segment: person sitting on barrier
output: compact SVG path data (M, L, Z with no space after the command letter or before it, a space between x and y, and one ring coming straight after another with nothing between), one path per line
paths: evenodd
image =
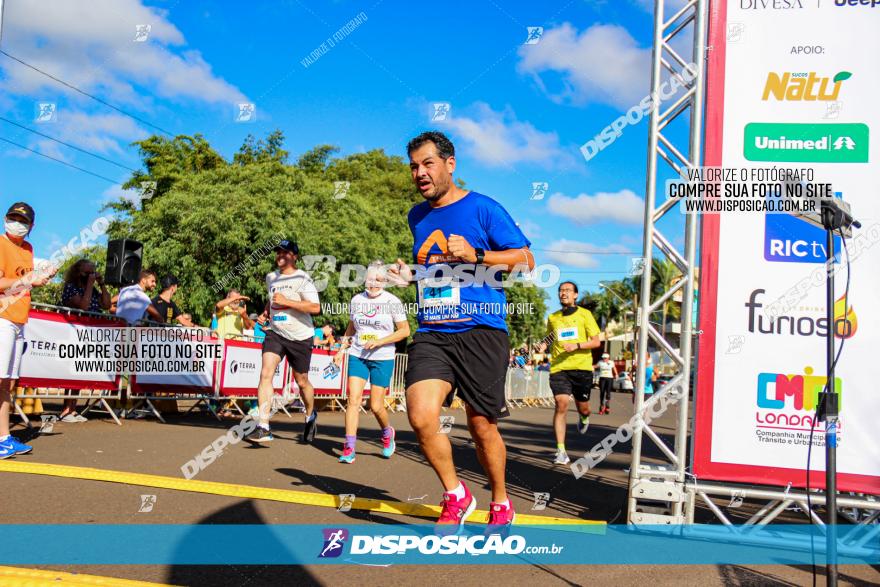
M309 376L314 328L312 316L322 313L317 289L308 273L297 268L296 263L299 256L299 249L296 242L284 239L275 246L277 270L266 275L268 301L259 321L263 324L270 323L262 349L262 364L258 389L260 425L245 437L248 442L263 443L274 440L269 425L269 421L274 393L273 381L276 369L285 356L288 360L305 409L305 422L301 442L308 444L315 439L317 414L314 408L314 390L309 380Z
M246 302L250 300L247 296L243 296L238 290L230 289L226 297L215 304L215 313L217 321L216 332L218 337L222 339L242 339L245 329L254 329L255 321L247 313Z
M34 227L35 213L31 206L21 201L10 206L5 218L5 233L0 239L0 334L0 459L32 452L32 447L22 443L10 434L9 422L12 405L11 395L17 384L25 341L24 332L31 304L30 288L45 286L57 272L58 267L50 264L34 270L33 247L24 239Z
M345 443L339 461L343 463L353 463L355 459L356 439L359 415L363 394L367 381L371 383L370 396L370 408L382 430L382 457L390 458L395 451L395 430L390 424L384 401L394 371L395 355L395 343L406 339L410 333L409 323L398 298L385 290L386 279L381 260L370 265L366 274L366 290L354 296L351 301L349 322L343 337L342 349L334 355L334 363L341 368L346 353L349 357L348 370L347 403L345 418Z
M69 267L65 275L60 305L69 308L98 313L110 309L111 303L111 296L104 283L101 275L97 272L95 263L84 258L77 261ZM88 421L85 417L76 413L77 399L65 399L59 420L66 423L76 423ZM69 394L75 390L65 390ZM96 290L100 288L100 293Z
M154 306L146 292L152 291L156 285L156 273L149 270L142 270L139 274L138 283L122 288L115 298L116 308L115 315L127 321L128 325L133 325L142 320L148 315L150 320L157 322L163 322L163 318Z
M162 289L161 293L152 300L152 304L156 309L162 318L161 322L171 324L173 320L185 327L194 327L191 316L192 315L183 313L172 299L178 288L178 279L173 275L168 275L162 279L161 283Z

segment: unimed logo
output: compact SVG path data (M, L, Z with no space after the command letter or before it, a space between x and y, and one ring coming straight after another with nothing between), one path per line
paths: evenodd
M862 123L748 123L744 130L744 157L750 161L805 162L852 163L867 163L869 158L869 127Z

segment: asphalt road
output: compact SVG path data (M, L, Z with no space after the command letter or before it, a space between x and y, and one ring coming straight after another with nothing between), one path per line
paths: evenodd
M683 566L670 559L668 566L615 566L588 564L579 566L442 566L374 568L348 565L282 566L55 566L51 569L180 585L337 585L412 585L417 578L427 584L483 585L502 579L506 585L583 585L587 583L673 585L810 585L810 567ZM433 504L440 502L441 488L429 466L424 461L404 414L392 414L392 424L397 428L398 453L390 460L381 459L378 427L370 414L362 414L357 460L352 466L338 463L343 435L343 415L339 412L321 412L317 439L312 447L296 443L303 417L276 416L272 423L276 440L267 448L236 444L196 478L219 482ZM330 508L149 488L94 481L1 472L0 508L4 523L127 524L312 524L426 522L414 517L353 511L344 513ZM518 512L623 523L629 462L629 444L620 445L616 453L578 481L567 468L551 465L555 446L550 425L552 410L548 408L515 409L501 426L509 450L508 480L512 503ZM56 424L53 434L33 438L34 453L19 460L181 477L180 467L235 422L220 423L204 414L170 418L165 425L152 420L128 420L120 428L107 419L96 418L82 424ZM468 438L463 410L449 410L455 421L451 434L457 466L483 509L489 502L488 486ZM581 437L574 429L574 412L567 445L573 459L587 451L631 415L630 396L615 393L611 416L594 416L588 433ZM880 572L873 567L843 567L843 584L866 585L880 583ZM532 512L535 492L549 492L551 499L545 512ZM142 494L156 495L156 504L148 514L139 512ZM728 512L734 521L743 521L754 511L747 506ZM670 441L669 415L657 421L658 429ZM700 509L697 520L712 521L711 513ZM655 446L646 447L647 454L659 455ZM590 552L584 552L584 563L590 563Z

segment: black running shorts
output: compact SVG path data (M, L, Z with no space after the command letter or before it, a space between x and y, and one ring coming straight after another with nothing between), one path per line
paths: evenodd
M312 350L312 338L301 341L294 341L283 337L273 331L268 331L263 342L262 349L262 353L273 353L283 358L286 357L290 366L295 373L304 374L308 374L309 372Z
M590 399L591 389L593 381L593 375L592 371L580 370L564 370L555 373L551 373L549 382L551 390L554 395L574 395L575 400L579 402L588 402Z
M509 359L509 338L505 331L489 328L475 328L467 331L456 333L417 332L408 348L408 358L405 382L407 388L420 381L431 379L439 379L450 383L453 389L446 403L456 394L476 412L491 419L495 419L509 415L505 399L505 383Z

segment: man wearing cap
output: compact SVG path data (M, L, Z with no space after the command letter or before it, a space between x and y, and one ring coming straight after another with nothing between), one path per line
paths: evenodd
M162 322L170 324L174 321L186 327L194 327L190 314L184 314L172 299L178 289L178 279L173 275L168 275L162 279L161 284L162 289L161 293L152 300L152 304L162 318Z
M254 443L265 443L273 440L269 425L269 420L274 392L272 381L276 370L283 358L287 358L306 409L305 424L301 439L302 443L312 443L316 432L316 413L314 409L313 389L308 378L314 332L312 316L321 312L317 290L310 276L295 266L300 253L297 244L291 240L282 240L275 246L277 270L267 274L268 302L258 322L268 325L262 348L262 365L258 390L259 406L259 425L244 439Z
M46 285L59 269L51 265L34 270L32 245L24 240L34 226L35 212L30 205L20 202L12 205L6 213L5 222L5 233L0 239L0 459L31 452L32 447L20 442L9 433L9 421L11 410L11 395L17 383L24 344L24 328L27 321L31 303L30 288Z
M596 366L599 372L600 406L599 415L610 414L610 400L613 387L613 382L617 375L617 371L613 361L611 361L609 353L603 353L601 359Z

